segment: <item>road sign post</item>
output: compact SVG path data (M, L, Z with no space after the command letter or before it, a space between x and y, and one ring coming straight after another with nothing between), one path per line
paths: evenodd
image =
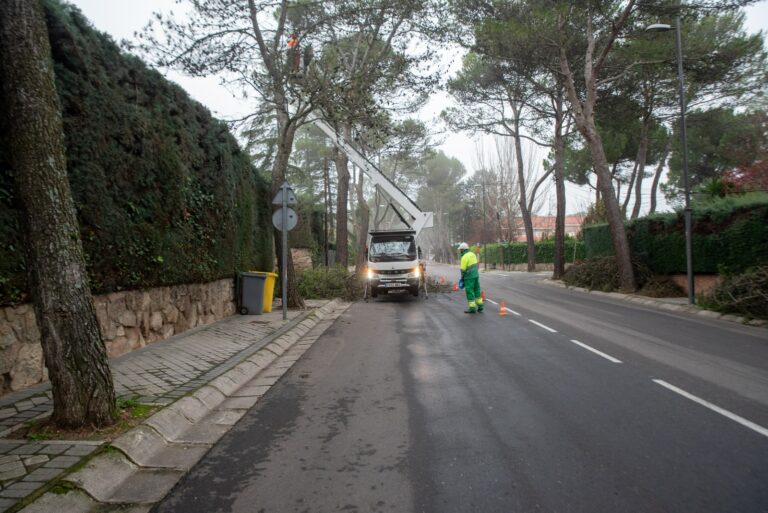
M281 277L282 304L283 320L287 320L287 263L288 241L288 232L296 226L298 219L296 212L292 209L288 208L289 205L296 205L297 201L293 190L285 181L280 188L272 203L281 206L273 215L273 225L282 232Z

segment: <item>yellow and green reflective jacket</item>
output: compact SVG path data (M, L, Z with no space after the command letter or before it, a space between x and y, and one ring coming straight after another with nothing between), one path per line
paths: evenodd
M461 275L463 279L472 278L479 278L478 269L478 261L476 255L471 251L467 251L462 255L460 263Z

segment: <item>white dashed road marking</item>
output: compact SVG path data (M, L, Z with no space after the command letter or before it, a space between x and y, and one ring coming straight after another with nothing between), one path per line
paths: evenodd
M735 414L706 401L685 391L662 380L654 379L654 382L674 392L732 420L764 436L768 437L768 429L761 426Z
M571 342L579 346L600 356L614 363L622 363L621 361L613 357L591 347L581 342L572 339Z
M548 331L553 333L557 333L557 331L553 329L534 320L530 319L528 321Z

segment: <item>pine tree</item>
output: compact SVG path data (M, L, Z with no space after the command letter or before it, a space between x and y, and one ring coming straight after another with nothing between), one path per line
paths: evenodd
M7 134L15 193L22 206L32 300L40 331L45 361L53 387L54 409L52 420L59 427L102 426L113 423L115 408L114 386L91 295L76 215L67 175L61 115L54 79L51 51L42 8L38 0L4 0L0 6L0 100L7 117Z

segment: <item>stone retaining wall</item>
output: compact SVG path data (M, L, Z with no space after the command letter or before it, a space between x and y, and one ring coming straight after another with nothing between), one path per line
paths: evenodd
M132 291L118 292L94 297L96 312L109 356L114 357L201 325L209 324L235 313L234 280L226 279L203 284L191 284L157 288L144 291ZM34 311L30 304L24 304L14 307L0 308L0 395L25 388L47 379L47 373L44 367L39 332Z

